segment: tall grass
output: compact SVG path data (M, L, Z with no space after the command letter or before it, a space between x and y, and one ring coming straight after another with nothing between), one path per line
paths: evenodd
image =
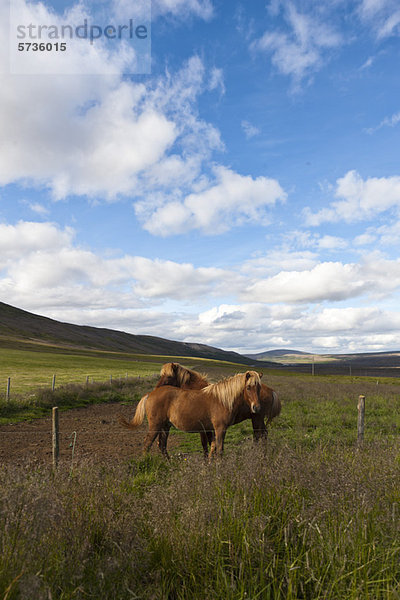
M197 456L167 464L155 456L121 465L82 464L71 474L62 468L54 477L47 469L1 469L0 474L0 593L6 599L118 599L139 598L144 600L265 599L352 599L391 600L400 596L400 514L400 443L376 442L358 450L338 444L320 444L312 448L294 447L279 441L268 446L246 447L231 453L220 462L206 467Z
M268 375L263 377L281 396L283 403L282 415L274 421L267 444L251 444L251 425L242 423L228 430L226 454L222 460L207 466L202 462L198 435L167 463L156 455L128 462L113 463L83 462L73 467L61 464L57 473L38 465L0 466L0 600L83 600L89 598L100 600L245 600L395 600L400 598L400 386L341 378ZM357 395L366 395L366 435L363 447L356 448ZM94 388L83 399L84 385L58 391L57 404L94 401ZM107 399L107 394L121 394L134 403L139 390L122 383L97 387L98 399ZM46 405L48 390L36 400ZM145 390L155 382L140 380Z

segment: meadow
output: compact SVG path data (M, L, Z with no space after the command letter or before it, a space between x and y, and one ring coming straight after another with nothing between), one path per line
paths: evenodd
M392 600L400 598L400 381L393 379L371 380L360 378L300 375L264 370L264 381L278 391L283 403L282 414L273 422L267 442L253 445L248 422L229 428L224 458L207 466L202 460L198 436L177 434L181 441L168 463L156 454L125 461L83 461L73 466L61 463L55 474L49 466L34 464L0 466L0 599L71 599L216 600L223 599ZM211 379L243 369L237 366L182 360L184 364L209 373ZM356 446L357 399L360 393L366 396L366 423L364 444ZM131 381L130 393L114 384L113 398L136 404L135 386L152 384L143 370L141 380ZM19 397L22 404L34 401L29 395ZM151 360L153 377L159 365ZM73 403L73 394L66 402Z
M51 352L38 349L33 352L7 348L0 348L0 383L4 385L4 394L8 377L11 377L11 391L13 395L25 396L36 388L41 387L49 387L52 382L53 375L56 375L56 386L73 383L84 384L88 376L90 382L110 380L110 376L116 379L123 377L147 376L159 372L160 367L167 359L163 360L163 357L157 357L98 351L97 350L81 352L56 349Z

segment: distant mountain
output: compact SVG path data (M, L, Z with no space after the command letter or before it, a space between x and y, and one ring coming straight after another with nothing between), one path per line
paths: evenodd
M179 342L148 335L136 335L108 329L64 323L49 318L34 314L0 302L0 345L4 347L14 346L19 341L30 344L31 348L35 346L52 345L65 348L101 350L115 352L205 358L226 361L243 364L253 364L254 360L234 352L224 350L203 344Z
M247 357L254 360L270 360L274 361L282 357L290 356L294 355L298 356L299 355L309 356L311 354L306 352L296 350L286 349L276 349L262 352L254 354L246 354Z
M267 360L275 363L275 368L284 368L297 372L321 374L334 374L368 376L379 377L383 376L400 377L400 351L373 352L340 354L317 354L288 349L278 349L255 354L246 355L249 359L261 361Z

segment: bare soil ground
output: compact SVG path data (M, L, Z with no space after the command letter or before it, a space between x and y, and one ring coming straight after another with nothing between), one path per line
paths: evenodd
M142 455L143 443L147 428L146 421L141 427L134 431L123 428L118 422L118 416L122 415L129 419L134 415L134 407L116 403L109 403L74 409L59 413L60 445L60 460L71 461L72 457L72 444L74 440L74 432L76 432L76 439L73 462L89 458L100 461L107 461L125 460ZM27 462L52 463L52 421L50 416L28 422L0 426L0 464L8 463L21 464ZM177 436L170 436L167 448L171 449L179 443ZM159 452L155 441L152 452Z

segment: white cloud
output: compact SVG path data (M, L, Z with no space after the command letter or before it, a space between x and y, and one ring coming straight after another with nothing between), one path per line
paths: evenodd
M299 251L294 251L284 247L280 247L270 251L265 255L258 256L245 261L241 267L241 271L254 278L259 279L268 275L275 274L280 272L293 270L300 271L311 269L318 264L318 257L316 253L307 250Z
M215 177L214 181L202 181L203 187L199 191L189 194L182 199L169 199L157 207L145 201L136 204L137 215L143 220L145 229L156 235L165 236L197 229L209 234L221 233L244 223L251 223L264 225L269 222L268 209L274 206L277 201L285 201L286 195L276 180L261 176L256 178L239 174L225 167L214 167L214 173Z
M241 125L247 139L251 139L251 138L260 134L260 130L256 127L246 120L242 120Z
M377 238L372 232L368 231L355 237L353 241L356 246L366 246L371 244L375 242Z
M217 293L221 287L239 281L240 276L222 269L201 267L196 268L191 264L128 255L117 258L107 258L74 244L74 232L71 228L61 229L52 223L39 223L21 222L16 225L0 225L0 268L2 275L0 282L0 291L2 298L12 304L21 305L21 300L32 296L32 306L77 306L81 305L111 307L116 305L125 307L139 305L143 302L171 299L184 301Z
M395 113L389 117L385 117L376 127L365 129L366 133L372 134L383 127L395 127L400 121L400 112L396 112L398 113Z
M342 199L330 203L330 207L326 207L313 214L308 207L304 212L307 224L317 226L324 222L333 222L344 221L350 223L365 220L371 220L377 215L391 209L400 209L400 176L384 177L370 177L365 180L355 171L349 171L345 176L337 180L335 196Z
M143 72L140 68L140 49L130 45L122 36L120 42L108 46L104 36L94 44L76 34L76 29L86 23L86 33L89 37L94 14L90 12L89 7L79 2L66 9L63 15L57 14L53 8L40 2L29 3L25 0L14 0L9 4L3 0L0 6L1 23L0 30L3 39L10 40L9 47L5 44L1 47L0 72L5 73L10 72L14 75L114 75L118 76L122 73L134 73ZM40 52L40 56L34 52L19 52L17 42L60 42L66 40L67 50L62 53L58 51ZM64 26L72 29L72 33L65 39L62 33ZM148 55L151 47L146 45ZM96 9L92 4L92 10Z
M338 236L324 235L308 231L300 230L295 230L285 234L284 238L286 243L293 244L298 248L313 248L320 251L321 250L334 251L346 248L348 246L348 242L344 239Z
M334 250L343 249L348 247L348 242L342 238L335 236L328 235L320 236L317 242L317 247L321 250Z
M249 286L242 294L243 299L261 302L268 298L270 302L318 302L324 300L336 301L356 296L367 290L367 282L359 278L355 279L354 266L340 263L329 262L319 264L307 271L284 271L265 280L260 280Z
M176 126L161 107L154 106L144 85L124 82L117 76L112 77L52 76L12 76L4 74L1 81L0 105L3 157L0 167L0 186L21 181L50 188L57 199L72 194L104 195L110 197L133 191L138 174L162 158L176 138ZM103 73L107 66L119 61L117 54L103 54L101 45L91 46L87 42L85 48L90 47L87 55L74 48L63 57L64 62L75 61L79 64L89 60L94 73ZM51 22L55 17L42 5L20 3L25 22L29 22L30 11L41 10L40 22ZM7 64L6 45L2 46L0 58L5 73ZM123 64L117 66L117 73L123 73ZM7 19L3 18L1 28L6 28Z
M282 271L271 277L264 279L259 279L245 288L240 295L245 301L264 302L281 302L314 303L324 301L339 301L364 295L387 296L400 287L400 260L387 260L373 255L365 258L359 263L321 262L309 270L289 271Z
M221 95L224 95L226 91L224 80L224 74L222 69L215 67L211 69L210 78L208 86L208 90L219 90Z
M269 54L274 65L282 74L291 76L296 84L320 69L327 59L327 51L339 46L342 40L340 35L328 24L318 20L315 15L300 13L292 2L287 2L285 6L284 14L288 29L287 33L275 30L267 30L263 36L252 44L253 49ZM279 7L275 6L273 14L277 15Z
M172 298L179 300L195 299L199 296L213 293L215 286L219 287L223 281L225 286L232 276L228 271L212 267L206 268L201 267L197 268L188 263L178 263L171 261L158 259L152 260L141 257L126 259L127 268L137 282L133 287L134 292L140 297L151 298Z
M46 216L49 214L49 210L43 205L39 203L31 203L27 202L28 205L31 211L37 214L42 216Z
M113 200L120 195L148 195L164 185L180 189L181 181L187 192L191 191L201 169L202 162L209 159L212 151L223 148L218 130L198 117L197 102L199 94L205 92L211 81L214 89L223 86L222 70L212 68L210 80L200 58L194 55L176 72L141 83L121 79L126 65L117 45L106 51L101 44L85 44L84 50L75 46L64 56L63 71L83 73L89 63L92 73L105 73L109 66L116 75L107 77L93 75L89 77L60 75L27 77L8 75L7 43L0 50L1 93L0 98L0 115L2 160L0 166L0 186L20 182L50 190L56 200L73 194ZM211 2L194 0L188 3L166 0L158 4L161 11L184 15L187 10L200 16L211 15ZM49 23L59 18L42 4L28 4L22 0L13 7L24 14L24 23L40 9L39 21ZM0 34L7 40L7 17L1 4ZM70 8L75 20L88 16L80 3Z
M359 6L359 13L362 19L372 27L375 32L378 39L381 39L389 37L393 35L398 35L400 31L400 12L397 0L362 0Z
M153 16L164 15L172 15L184 19L191 15L196 16L205 20L210 20L214 15L214 8L212 2L209 0L153 0L152 5L152 12Z
M278 345L296 348L334 348L337 337L337 351L356 350L361 346L379 348L400 341L400 313L381 310L375 307L339 307L320 306L321 302L342 301L357 296L366 299L389 298L400 286L400 260L389 260L375 254L365 258L359 263L315 263L316 257L311 253L297 254L297 270L281 270L271 276L267 275L287 262L285 268L290 269L290 253L279 262L279 252L245 262L228 269L195 266L187 262L179 262L128 255L109 258L77 244L72 228L61 228L52 223L20 222L14 225L0 225L0 296L5 302L64 321L121 329L135 333L147 333L175 339L201 342L227 348L260 350Z
M221 304L199 314L197 318L178 319L176 332L177 336L192 341L201 339L203 342L248 353L280 347L323 352L348 352L382 350L390 347L394 348L400 346L400 312L380 310L374 307L352 308L324 308L302 309L280 305L267 306L263 304Z
M72 228L66 228L62 230L52 223L46 223L28 222L20 221L16 226L12 225L0 224L0 262L10 259L16 259L28 253L35 253L49 248L56 251L71 244L74 234Z
M151 4L151 19L154 21L159 18L171 18L179 22L195 17L208 21L212 19L215 13L213 4L211 0L137 0L133 3L132 0L112 0L109 10L118 18L132 18L139 22L143 15L148 16L148 8Z
M390 223L379 226L374 226L368 227L366 231L355 238L354 243L358 246L364 246L374 244L375 248L380 246L384 247L395 248L400 245L400 220L395 220Z
M375 60L375 57L371 56L370 55L361 66L359 71L367 69L370 67L371 67Z

